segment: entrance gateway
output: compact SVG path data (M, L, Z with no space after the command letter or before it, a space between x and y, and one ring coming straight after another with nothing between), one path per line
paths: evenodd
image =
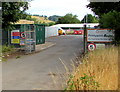
M34 51L35 51L36 40L35 29L35 25L31 24L26 24L28 25L22 25L21 24L20 29L15 30L11 31L11 44L17 45L21 46L19 47L24 49L26 54L30 53Z

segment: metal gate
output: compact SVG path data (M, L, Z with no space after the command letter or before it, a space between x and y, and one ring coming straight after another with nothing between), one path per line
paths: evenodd
M26 55L28 53L32 53L30 52L35 51L36 40L35 42L36 38L35 33L35 25L29 24L30 25L27 24L25 25L21 25L21 32L20 45L22 46L23 44L25 51Z

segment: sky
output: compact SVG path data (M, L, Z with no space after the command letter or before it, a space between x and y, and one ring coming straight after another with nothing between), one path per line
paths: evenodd
M54 15L64 16L65 15L68 13L72 13L73 15L77 15L79 20L82 20L83 18L86 14L90 14L94 15L94 14L91 10L86 7L87 4L88 6L89 2L88 0L34 0L30 2L29 1L30 5L29 10L27 10L27 13L33 14L44 15L49 16L47 17Z

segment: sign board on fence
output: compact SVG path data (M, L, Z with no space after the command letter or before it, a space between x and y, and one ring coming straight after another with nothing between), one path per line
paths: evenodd
M26 35L25 36L25 32L21 32L21 35L20 35L22 39L25 39Z
M23 45L24 47L25 43L25 40L24 39L20 39L20 45L22 46Z
M87 42L112 42L114 37L114 30L106 29L88 29L87 32Z
M11 33L11 43L14 44L19 44L20 42L20 34L19 30L12 30Z

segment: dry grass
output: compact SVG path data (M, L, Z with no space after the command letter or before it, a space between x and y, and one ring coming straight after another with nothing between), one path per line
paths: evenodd
M99 86L97 90L117 90L118 88L118 48L116 47L112 47L110 48L103 49L101 50L97 50L93 52L88 53L83 59L83 64L80 64L76 69L74 72L74 78L71 80L75 82L79 79L85 75L83 74L87 74L89 76L95 76L94 80L100 84L100 88ZM79 89L80 90L84 90L81 88L84 88L79 86L81 85L77 85ZM88 90L87 88L86 90ZM89 90L91 90L90 88Z
M34 24L34 21L27 20L21 19L19 21L14 24Z
M48 23L55 22L50 20L43 18L45 17L35 16L31 16L31 18L33 18L37 19L38 22L44 23Z

